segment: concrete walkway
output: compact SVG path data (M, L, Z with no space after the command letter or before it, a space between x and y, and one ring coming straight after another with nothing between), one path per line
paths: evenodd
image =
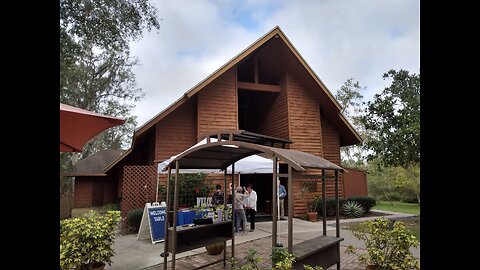
M163 242L153 245L150 240L137 240L137 234L133 235L118 235L113 246L116 255L112 258L113 262L111 266L106 266L106 269L121 270L146 269L161 269L158 265L163 263L163 259L160 255L163 251ZM240 251L246 251L247 246L253 246L258 251L270 252L271 243L272 221L257 223L255 232L250 232L245 236L241 235L235 236L235 256L241 259L244 255ZM344 249L350 244L360 249L365 249L363 243L354 237L349 230L340 229L340 234L345 240L341 242L341 261L342 269L347 269L351 270L360 269L365 269L360 267L356 256L344 253ZM294 244L322 234L322 222L311 222L294 218L293 221L293 240ZM193 256L191 255L206 254L206 249L204 247L176 254L177 263L182 257L186 261L190 262L185 264L190 266L195 265L191 258L197 258L201 261L205 259L205 256ZM278 242L283 244L286 248L287 242L288 223L286 220L278 221ZM335 235L335 220L327 221L327 235ZM352 222L356 222L378 218L378 216L372 217L340 220L341 224ZM385 212L389 214L386 218L392 218L409 217L414 215L381 211L376 212ZM411 250L416 257L420 257L420 248ZM231 241L227 241L227 255L231 253ZM190 269L181 267L178 263L178 269ZM207 269L216 269L213 265ZM214 256L209 255L211 260L213 260ZM171 261L171 254L167 259ZM216 267L221 266L220 262ZM265 258L268 262L269 257Z

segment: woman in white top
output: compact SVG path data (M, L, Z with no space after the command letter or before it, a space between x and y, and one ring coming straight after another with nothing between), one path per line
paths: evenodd
M249 193L243 194L242 193L245 189L242 187L237 187L235 195L234 204L236 215L236 225L237 231L240 227L240 223L242 220L243 224L242 229L243 230L243 234L245 235L247 234L246 229L246 217L244 209L244 200L249 197Z

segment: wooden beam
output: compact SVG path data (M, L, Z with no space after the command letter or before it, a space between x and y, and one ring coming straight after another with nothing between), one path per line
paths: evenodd
M247 90L257 91L270 92L277 92L277 93L281 91L281 89L280 85L274 85L257 83L243 82L238 82L238 89Z

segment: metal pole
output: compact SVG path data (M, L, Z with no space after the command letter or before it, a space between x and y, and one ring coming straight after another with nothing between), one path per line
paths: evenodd
M170 207L171 203L170 198L170 182L171 172L171 168L169 165L168 170L166 188L166 216L164 231L164 240L165 238L164 245L164 250L163 257L164 255L163 270L167 270L167 266L168 248L168 240L169 242L168 236L168 232L170 213Z
M155 202L158 202L158 195L159 181L160 175L157 170L157 183Z
M327 232L326 227L326 187L326 178L325 171L326 170L322 169L322 208L323 231L323 235L325 236Z
M277 201L278 197L277 176L277 157L274 157L273 160L273 184L272 199L273 203L272 210L273 215L272 230L272 249L276 246L277 240L277 213L278 203Z
M288 189L291 193L291 194L288 198L288 249L289 253L293 254L293 202L293 185L292 172L292 168L289 164L288 167Z
M336 237L340 237L339 219L339 195L338 191L339 191L338 171L336 169L335 172L335 191L336 209Z
M233 162L232 167L232 240L231 253L232 259L235 255L234 254L235 236L235 203L234 205L235 197L234 191L235 189L234 183L235 169L235 165Z
M175 259L177 247L177 241L176 228L177 228L176 224L177 218L178 200L178 196L179 178L179 162L177 159L176 164L176 173L175 177L174 194L174 201L173 218L172 222L173 224L173 228L172 241L173 245L172 252L172 268L170 269L175 269Z

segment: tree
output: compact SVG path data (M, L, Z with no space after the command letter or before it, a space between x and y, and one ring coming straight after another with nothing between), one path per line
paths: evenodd
M364 98L361 92L365 90L366 87L362 87L358 81L354 81L354 78L348 78L336 93L335 97L342 107L341 112L347 119L351 123L355 130L361 134L363 129L361 124L358 118L361 111L361 100ZM342 159L342 163L347 166L353 167L357 167L363 165L363 161L362 152L361 146L355 145L345 146L340 148Z
M138 64L138 60L130 55L129 42L140 39L144 29L151 30L160 27L157 17L157 9L146 0L60 0L60 101L81 108L126 119L126 124L109 130L99 135L85 147L83 157L102 149L124 147L128 145L129 135L133 133L136 123L136 117L129 115L136 102L144 96L141 89L136 87L135 77L132 71L132 67Z
M134 103L144 96L142 89L136 87L136 80L131 68L138 64L138 60L130 55L130 42L140 39L144 30L159 29L160 25L157 16L157 9L150 4L149 0L60 0L60 102L95 112L126 119L126 124L109 129L105 132L100 134L84 146L83 158L102 149L116 149L128 146L136 124L136 117L131 115ZM78 158L77 153L61 153L62 169L71 169ZM72 162L66 162L70 157Z
M420 161L420 75L412 74L404 70L396 71L392 69L383 75L383 79L392 79L391 85L387 87L379 94L375 94L373 101L368 101L364 113L359 119L368 134L364 145L366 150L372 150L368 157L370 159L379 157L385 166L400 166L407 168L412 165L417 165Z
M420 170L419 166L420 160L420 74L411 74L407 71L403 70L397 71L391 70L383 75L383 79L392 79L391 85L387 87L379 94L375 95L373 101L368 102L363 115L359 119L366 131L366 138L364 144L364 148L369 151L368 160L378 159L381 165L389 167L401 167L405 169L405 177L398 177L392 179L395 183L395 187L414 191L418 201L420 204L420 181L419 174ZM398 176L398 168L396 175Z

